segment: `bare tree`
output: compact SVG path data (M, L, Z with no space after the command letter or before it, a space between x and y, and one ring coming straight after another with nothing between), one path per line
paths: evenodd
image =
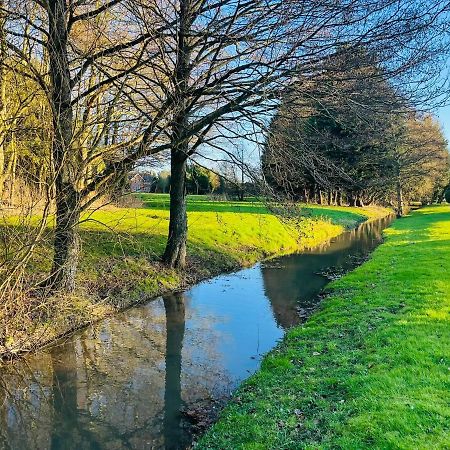
M408 204L410 200L427 201L432 201L436 190L443 192L448 181L449 165L449 156L447 144L439 125L432 116L410 113L399 126L396 138L392 140L391 157L392 164L391 179L395 200L397 216L401 217L408 211Z
M28 0L20 3L10 0L2 5L2 13L7 14L8 20L5 28L6 42L12 60L20 61L24 68L24 73L37 82L46 96L52 112L53 132L49 157L52 161L56 211L53 266L50 275L44 284L53 289L74 290L79 254L79 237L78 226L83 212L131 169L135 161L145 155L147 146L139 145L140 127L127 102L128 98L123 91L125 79L132 78L135 70L143 64L144 50L152 37L148 34L140 34L129 21L122 6L123 0L100 1L96 3L59 0ZM21 49L21 44L26 38L33 44L27 53ZM108 136L112 125L114 131L112 140ZM86 146L86 135L90 137ZM89 33L88 40L84 33Z
M162 30L155 41L156 49L152 47L152 62L144 81L148 92L158 92L158 107L152 101L142 102L142 109L150 120L146 136L156 152L169 146L171 153L171 205L168 243L162 260L171 267L185 266L187 226L185 187L186 160L200 151L204 154L206 149L228 153L223 144L227 139L246 138L237 134L234 123L244 120L262 130L272 114L283 91L294 81L308 87L308 80L317 69L319 63L335 52L339 44L345 43L349 51L368 47L382 62L385 75L394 78L406 89L405 79L414 67L421 67L440 51L444 41L440 19L448 3L435 0L426 5L398 0L339 2L324 0L313 2L297 0L248 1L236 0L182 0L158 2L143 0L129 4L137 23L141 24L144 33L156 34L154 30ZM416 97L422 92L424 77L410 77L408 87L414 83ZM160 114L169 110L170 115Z
M4 182L5 157L6 115L6 92L5 69L4 65L0 62L0 203L2 199ZM6 14L4 10L3 0L0 0L0 61L4 61L6 58L6 41L5 30Z
M263 128L276 108L282 92L295 81L308 85L308 80L317 68L343 42L349 49L370 48L383 63L384 73L396 78L400 86L414 86L417 96L422 90L424 78L431 79L431 70L420 72L421 77L411 77L405 85L403 75L418 67L422 68L443 48L446 29L441 19L448 6L447 1L435 0L422 4L418 1L386 0L359 0L350 2L290 0L101 0L97 2L66 0L2 0L1 12L7 19L4 27L8 54L6 65L20 60L23 74L37 82L47 98L52 114L52 136L49 157L52 167L51 183L55 188L54 201L56 208L53 266L46 284L53 289L73 290L79 254L78 225L82 214L143 158L171 151L171 205L168 241L163 259L170 267L183 267L185 263L187 228L186 203L186 162L199 151L227 151L222 140L241 138L234 123L246 121L254 128ZM22 45L25 40L31 43L25 51Z

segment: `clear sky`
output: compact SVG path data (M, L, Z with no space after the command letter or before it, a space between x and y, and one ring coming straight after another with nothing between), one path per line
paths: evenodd
M450 105L448 106L442 107L438 109L437 114L438 117L447 140L448 140L450 144Z

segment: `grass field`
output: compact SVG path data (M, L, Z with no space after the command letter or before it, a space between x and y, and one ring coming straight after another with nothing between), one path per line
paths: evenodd
M81 259L77 278L79 289L73 296L51 299L47 305L32 302L34 310L25 309L10 316L8 326L12 334L8 340L11 344L9 351L30 347L38 339L51 340L62 333L103 317L115 311L171 290L179 289L202 279L251 264L268 256L296 251L303 247L315 245L341 233L345 227L351 227L366 219L386 215L386 210L374 208L364 208L312 207L302 208L300 220L295 225L282 222L267 210L263 204L253 199L243 202L215 201L199 196L191 196L188 200L189 237L188 242L188 269L184 272L167 269L158 262L163 251L167 237L169 217L169 196L160 194L140 194L137 207L129 208L106 207L92 212L85 216L81 226L82 248ZM51 268L51 247L42 245L38 250L30 268L29 278L42 279ZM0 345L0 354L8 350Z
M94 212L82 226L85 251L79 281L100 284L102 292L119 285L118 280L126 271L130 286L121 285L127 295L157 294L164 287L170 289L214 274L252 264L261 259L276 254L293 252L304 247L315 245L341 233L346 228L350 228L367 219L386 215L386 210L376 208L314 207L301 208L302 219L294 225L281 221L267 210L263 203L250 198L247 202L214 201L203 196L188 196L188 211L189 233L188 242L189 268L185 274L164 270L155 265L163 252L167 237L169 213L169 196L161 194L140 194L139 199L143 205L138 208L112 208ZM117 297L117 291L111 295Z
M304 325L291 330L281 344L264 359L261 370L244 383L218 422L201 441L197 449L415 449L449 449L450 443L450 206L426 208L396 222L387 232L387 241L376 250L371 260L331 285L330 294L319 311Z

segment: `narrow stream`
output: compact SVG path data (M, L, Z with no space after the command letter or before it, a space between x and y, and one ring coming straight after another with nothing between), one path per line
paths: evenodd
M350 231L317 248L298 254L277 258L229 275L220 276L180 293L167 296L128 310L76 334L57 347L38 353L1 371L0 408L0 448L19 450L34 449L184 449L190 445L192 432L205 426L201 411L212 410L237 387L239 383L258 369L261 359L283 336L286 329L304 321L320 298L319 293L329 281L327 273L345 272L354 268L381 242L381 232L392 220L386 219L361 225L358 229Z

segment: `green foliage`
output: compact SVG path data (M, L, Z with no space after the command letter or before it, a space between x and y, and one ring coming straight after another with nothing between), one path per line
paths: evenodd
M450 187L449 187L445 190L444 197L445 195L445 199L447 203L450 203Z
M188 192L195 194L206 194L213 193L220 185L220 181L219 176L210 170L206 168L198 166L195 164L190 164L187 169L187 188Z
M303 82L293 87L284 98L271 124L271 132L262 156L262 166L266 179L273 189L292 198L308 202L333 203L359 205L375 202L392 205L398 203L397 208L401 211L403 202L414 200L433 202L449 180L449 156L446 141L438 121L432 115L422 114L407 106L405 102L384 78L374 59L361 50L356 52L352 48L350 52L338 52L330 58L331 70L329 75L326 70L305 89ZM404 109L405 113L399 114L398 109Z
M170 187L170 172L168 171L161 171L158 177L157 184L157 188L160 192L165 193L169 191Z
M298 199L318 201L319 190L346 196L349 203L356 203L364 193L371 201L373 196L367 194L385 178L388 167L386 161L388 154L389 138L392 134L393 123L392 110L386 110L386 105L395 108L399 100L389 84L379 76L381 71L377 66L375 58L364 50L346 49L342 46L332 55L322 74L311 80L307 90L301 82L286 95L271 125L272 131L263 155L263 169L268 181L276 189Z
M448 449L450 411L448 399L448 378L450 347L449 333L450 321L450 245L450 206L424 208L397 222L387 232L387 241L376 250L371 260L332 285L323 306L305 325L292 329L281 344L264 359L261 369L240 388L233 402L227 407L218 423L209 431L196 448L201 449L367 449Z

